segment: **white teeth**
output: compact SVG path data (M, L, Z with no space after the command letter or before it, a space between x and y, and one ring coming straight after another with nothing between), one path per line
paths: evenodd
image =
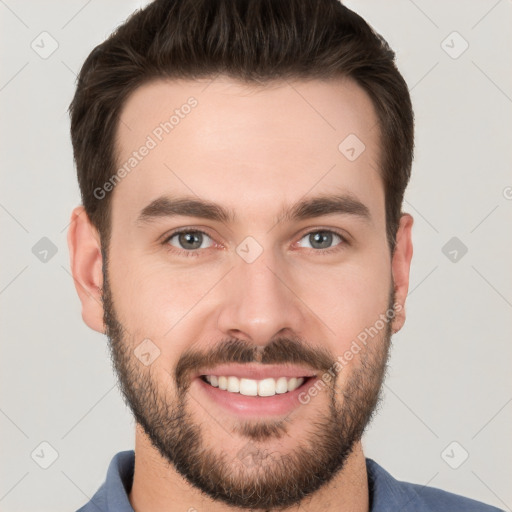
M218 379L218 385L221 390L227 390L227 377L223 376L219 376Z
M227 378L228 383L227 386L227 390L230 392L240 392L240 388L241 384L239 380L235 377L231 376Z
M276 394L281 394L292 391L298 388L306 380L302 377L298 378L291 378L281 377L277 379L272 378L268 378L261 380L256 380L244 378L239 379L233 376L222 376L208 375L204 377L211 385L220 389L235 393L239 393L246 396L263 396L261 397L273 396Z
M286 377L282 377L278 379L277 378L275 389L278 394L286 393L288 390L288 386Z
M240 382L239 390L240 394L247 396L254 396L258 395L258 381L250 379L243 378L238 381ZM237 380L238 380L236 377L229 377Z
M276 394L276 384L275 379L271 378L267 378L267 379L262 380L257 383L258 395L261 396L272 396Z
M292 391L298 387L297 382L298 384L298 379L296 378L291 378L288 382L288 391Z

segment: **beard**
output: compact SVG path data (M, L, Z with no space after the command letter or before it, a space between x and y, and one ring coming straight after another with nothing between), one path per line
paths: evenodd
M361 359L340 389L336 384L336 378L324 388L329 397L328 407L319 412L319 406L301 405L311 410L310 420L294 449L284 454L265 448L264 442L286 436L291 419L253 420L238 424L234 430L239 439L232 436L229 442L244 444L234 457L221 449L218 442L206 443L203 426L220 422L196 423L190 409L191 397L189 391L192 373L211 364L259 362L265 364L294 363L325 371L334 366L333 357L321 349L310 347L294 337L277 338L264 347L255 347L245 340L231 339L219 344L210 352L188 352L181 355L174 369L174 392L164 392L164 385L155 378L155 374L135 357L133 351L137 343L118 320L106 269L104 264L103 304L106 333L109 338L112 362L126 403L156 449L188 482L214 500L242 509L283 509L295 506L333 479L343 468L356 443L360 440L381 401L381 390L387 369L391 339L391 322L387 321L384 328L353 359ZM394 290L392 286L389 296L388 311L394 311Z

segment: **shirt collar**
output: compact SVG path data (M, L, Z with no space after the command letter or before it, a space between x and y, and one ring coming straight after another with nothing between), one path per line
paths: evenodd
M104 512L134 512L129 500L128 496L132 486L134 473L135 453L133 450L128 450L117 453L112 460L109 466L105 483L106 489L106 500Z
M370 458L366 458L370 503L370 512L396 512L400 510L409 510L411 509L424 512L430 512L431 508L427 504L411 485L398 481L380 465Z

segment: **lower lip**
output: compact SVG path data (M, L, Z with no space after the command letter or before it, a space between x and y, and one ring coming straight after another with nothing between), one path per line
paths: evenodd
M235 393L220 389L209 384L199 377L195 379L200 388L210 400L218 404L225 409L237 415L251 416L274 415L283 415L288 414L293 410L302 404L299 400L299 396L307 392L317 379L316 377L307 378L302 385L293 391L268 397L252 396L246 396L239 393Z

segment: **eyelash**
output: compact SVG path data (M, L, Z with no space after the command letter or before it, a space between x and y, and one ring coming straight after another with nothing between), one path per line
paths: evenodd
M166 246L170 252L187 257L199 257L201 252L206 249L185 250L176 248L168 244L173 237L182 233L201 233L213 240L213 237L206 232L198 229L182 228L181 229L174 231L162 241L162 245ZM341 243L333 247L325 249L310 249L320 255L328 255L342 250L344 245L350 245L346 237L336 230L318 228L303 234L300 239L301 240L305 237L311 234L320 232L327 233L331 233L336 235L341 238Z

